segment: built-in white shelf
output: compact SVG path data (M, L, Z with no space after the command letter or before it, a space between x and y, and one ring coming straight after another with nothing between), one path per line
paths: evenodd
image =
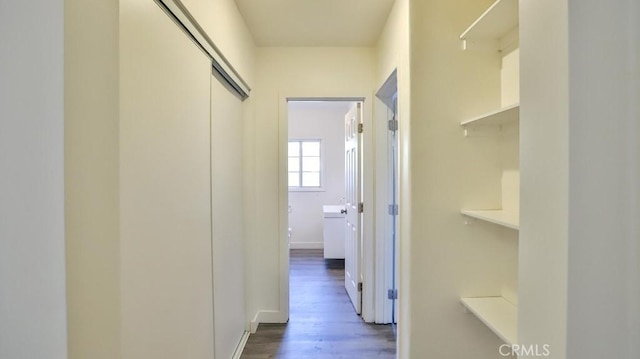
M462 214L467 216L499 225L516 230L519 230L519 215L516 211L494 210L461 210Z
M463 48L467 49L473 44L479 44L491 42L500 49L499 42L515 29L519 25L518 12L518 0L497 0L459 36L463 43Z
M479 124L486 125L502 125L510 123L519 121L519 115L520 107L519 103L513 105L502 108L498 110L487 113L461 122L461 126L466 126Z
M502 340L506 343L511 345L517 342L517 307L502 297L479 297L475 298L461 298L461 302L467 310L473 314L490 329Z

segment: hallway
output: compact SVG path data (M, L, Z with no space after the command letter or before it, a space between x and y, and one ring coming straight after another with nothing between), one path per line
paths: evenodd
M261 324L256 333L251 335L242 354L242 359L256 359L277 358L286 359L315 358L319 359L328 358L395 358L395 343L392 327L388 325L365 324L355 313L344 288L344 266L342 261L324 261L321 250L292 250L290 256L290 319L288 325L272 324Z

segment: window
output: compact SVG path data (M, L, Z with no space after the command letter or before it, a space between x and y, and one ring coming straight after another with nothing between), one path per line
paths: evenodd
M293 140L288 142L288 185L290 189L321 189L321 140Z

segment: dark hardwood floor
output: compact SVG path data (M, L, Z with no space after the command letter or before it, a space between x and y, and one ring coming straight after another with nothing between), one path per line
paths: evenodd
M321 250L292 250L290 264L290 319L288 324L261 324L256 333L251 335L246 345L241 359L260 359L271 358L292 359L315 358L319 359L334 358L367 359L371 358L386 359L395 358L395 340L392 327L388 325L367 324L356 314L344 288L344 260L324 260Z

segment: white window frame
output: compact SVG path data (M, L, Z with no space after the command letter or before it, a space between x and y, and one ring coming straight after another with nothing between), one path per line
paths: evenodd
M324 161L324 149L323 140L320 138L290 138L287 143L295 142L299 142L302 149L302 142L315 142L319 143L320 150L319 169L319 174L320 186L316 187L302 186L288 186L288 190L292 192L321 192L325 191L324 182L324 168L325 170ZM302 184L302 175L303 171L302 160L304 154L300 153L300 161L298 173L299 177L299 183ZM287 175L290 172L287 164ZM289 157L287 151L287 159Z

